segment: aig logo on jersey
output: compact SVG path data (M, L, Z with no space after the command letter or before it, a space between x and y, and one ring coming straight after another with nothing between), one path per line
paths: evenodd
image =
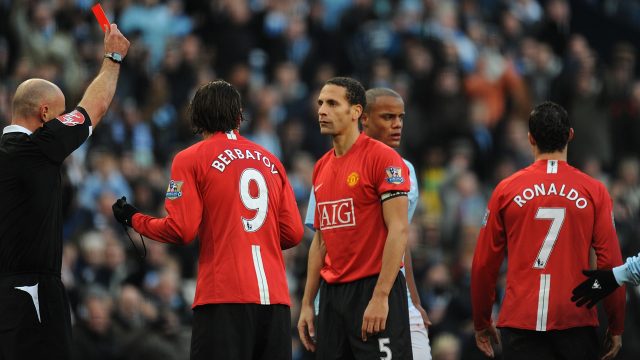
M355 214L352 197L351 198L334 201L322 202L317 204L320 218L320 229L323 230L345 227L356 226Z
M183 185L183 181L179 181L171 180L167 189L166 196L166 198L170 200L174 200L181 197L182 196L182 192L181 190Z
M391 184L397 184L395 185L401 184L405 181L401 174L402 170L400 167L389 167L385 170L386 172L386 181Z
M75 110L69 113L65 114L64 114L56 118L61 122L61 123L67 126L73 126L80 125L84 123L85 119L84 115L79 111Z

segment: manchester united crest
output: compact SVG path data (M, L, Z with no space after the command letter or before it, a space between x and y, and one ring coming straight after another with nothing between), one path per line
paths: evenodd
M350 187L354 187L359 181L359 174L356 172L351 172L347 178L347 183Z

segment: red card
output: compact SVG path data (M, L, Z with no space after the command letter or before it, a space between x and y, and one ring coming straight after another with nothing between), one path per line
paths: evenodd
M99 3L98 3L91 8L101 28L104 32L106 32L106 28L110 27L110 25L109 21L106 16L103 9Z

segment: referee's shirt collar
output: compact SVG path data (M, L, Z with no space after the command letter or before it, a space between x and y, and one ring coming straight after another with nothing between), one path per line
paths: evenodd
M18 125L8 125L10 126L6 126L3 130L3 134L11 133L15 132L19 132L24 133L28 135L31 135L32 133L30 130L22 126Z

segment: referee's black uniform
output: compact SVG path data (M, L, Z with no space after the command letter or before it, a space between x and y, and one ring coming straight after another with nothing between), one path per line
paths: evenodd
M62 230L61 166L64 159L83 143L90 134L91 122L85 110L77 107L74 111L47 122L33 133L21 126L13 125L5 127L0 142L0 360L27 359L68 359L70 355L71 328L69 304L65 290L61 282Z

